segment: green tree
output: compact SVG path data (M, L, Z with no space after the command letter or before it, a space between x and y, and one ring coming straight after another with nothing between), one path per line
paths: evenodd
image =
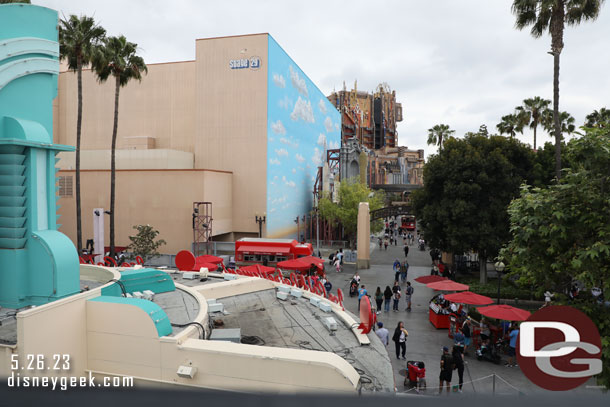
M523 100L523 105L518 107L517 110L523 114L527 119L528 125L533 131L533 148L535 152L537 149L537 128L542 122L544 112L547 111L551 101L537 96L536 97Z
M338 194L338 203L334 203L328 196L320 199L319 204L320 216L332 222L337 221L343 226L345 233L349 236L351 241L355 241L357 229L358 210L360 202L368 202L370 212L384 207L385 197L382 191L373 191L366 186L366 184L358 182L358 178L354 178L340 182ZM376 231L380 230L380 222L376 222L371 225L371 230Z
M529 147L517 140L493 135L488 137L474 133L462 139L452 138L446 142L442 155L432 156L424 167L424 187L411 195L414 210L420 227L423 231L430 246L444 251L458 254L473 250L478 252L480 261L480 280L484 285L487 280L486 265L487 259L494 258L500 249L509 239L509 220L506 210L511 200L518 195L520 184L530 180L534 154Z
M518 112L517 112L510 114L506 115L501 118L501 122L497 124L496 128L500 134L509 134L510 138L514 138L517 133L523 133L523 127L527 124L524 119L526 117Z
M561 174L561 130L559 114L559 79L560 57L564 44L563 42L564 30L566 24L573 26L587 20L594 20L598 17L601 6L604 0L513 0L512 11L516 18L516 28L520 30L531 25L531 35L538 39L548 30L551 36L551 49L550 53L554 58L553 89L553 105L556 170L556 176L559 181Z
M610 127L610 109L607 109L603 106L599 111L595 110L590 114L586 116L586 120L584 124L585 127L596 128L601 128Z
M560 293L560 300L575 281L584 286L587 292L594 287L600 287L607 300L610 286L610 128L598 129L587 129L584 136L570 141L565 148L572 167L566 169L564 176L559 183L543 188L522 187L521 196L513 201L509 207L511 239L501 254L519 284L526 287L534 287L538 294L548 289ZM588 314L596 323L603 337L604 347L603 354L604 370L597 380L610 387L610 312L590 297L583 295L582 300L573 304Z
M438 124L429 129L428 130L428 136L427 145L438 145L440 151L443 146L443 142L449 138L456 131L450 129L449 125L442 124Z
M159 255L158 248L167 243L164 239L155 240L160 232L152 227L151 225L137 225L132 228L138 231L135 236L128 236L131 242L128 248L132 255L131 257L141 256L145 262L149 259L158 255Z
M575 124L575 120L569 113L564 111L559 113L559 120L561 132L561 140L563 140L563 135L566 134L571 135L576 129ZM550 134L552 134L555 128L554 117L554 112L548 110L543 113L542 118L542 125L545 130Z
M104 40L104 45L98 49L93 59L93 66L99 82L102 83L112 76L115 81L114 116L111 150L111 185L110 208L110 255L115 256L115 190L116 166L115 159L118 124L119 104L119 100L120 88L128 84L130 80L134 79L141 81L143 73L147 73L147 67L142 57L137 55L137 44L128 42L124 36L117 37L109 37Z
M100 44L105 36L105 29L97 25L92 17L71 15L68 18L60 19L59 24L59 33L60 55L61 59L66 60L68 64L68 68L77 73L77 112L76 135L76 155L75 159L76 199L77 248L80 254L82 251L82 236L80 176L81 133L82 121L82 107L83 103L82 92L82 72L83 66L89 65L96 49Z

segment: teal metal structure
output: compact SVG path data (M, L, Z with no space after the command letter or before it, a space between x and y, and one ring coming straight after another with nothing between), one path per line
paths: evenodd
M79 263L77 251L72 242L57 230L56 154L60 151L72 151L73 147L53 144L52 103L57 94L57 83L59 68L58 21L57 11L24 3L0 5L0 306L12 308L44 304L79 292Z

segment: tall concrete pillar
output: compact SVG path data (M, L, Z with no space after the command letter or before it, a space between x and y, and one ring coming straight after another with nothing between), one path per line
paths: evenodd
M369 206L368 202L362 202L359 204L357 228L357 269L366 269L370 268L370 219Z

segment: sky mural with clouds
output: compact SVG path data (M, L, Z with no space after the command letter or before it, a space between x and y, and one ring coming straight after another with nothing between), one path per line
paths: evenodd
M325 149L340 148L340 114L313 82L308 78L271 36L269 36L268 55L268 88L267 205L267 237L296 237L296 225L294 221L297 215L301 216L311 211L313 200L312 191L318 166L322 165Z

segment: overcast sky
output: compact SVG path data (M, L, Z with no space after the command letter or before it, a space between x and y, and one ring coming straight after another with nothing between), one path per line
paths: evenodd
M426 155L436 150L426 145L427 129L438 123L450 124L458 137L484 123L493 131L501 116L509 113L526 98L536 96L552 99L553 59L547 52L550 48L550 37L534 39L527 30L515 31L510 0L468 0L324 1L256 0L31 0L35 4L58 9L60 13L93 15L110 35L124 34L130 41L138 44L147 63L193 60L195 56L195 39L200 38L264 32L270 33L311 79L326 94L341 89L344 80L349 89L358 80L358 89L372 91L382 81L397 91L397 100L402 103L404 120L399 125L399 143L413 149L426 148ZM560 76L560 109L570 112L581 126L587 113L604 106L610 107L610 6L605 4L597 20L565 29ZM541 131L538 138L539 142L552 140ZM527 133L519 139L532 143L531 133Z

